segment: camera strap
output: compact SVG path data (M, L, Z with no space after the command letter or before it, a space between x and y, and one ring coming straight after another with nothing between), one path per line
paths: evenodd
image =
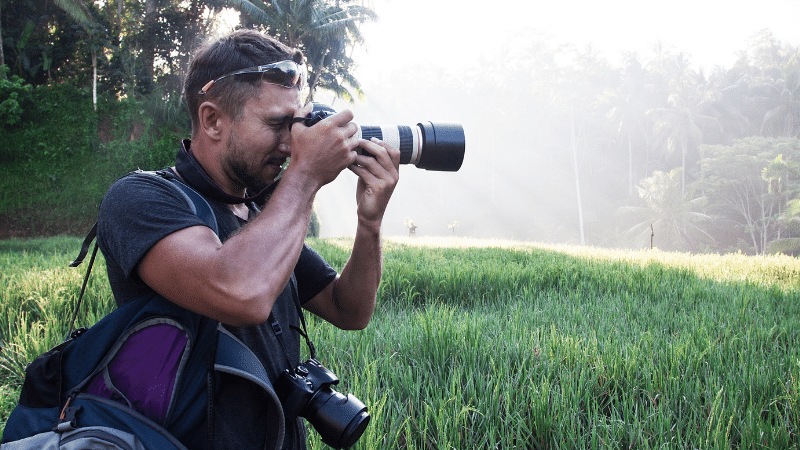
M298 298L294 296L295 303L298 313L302 328L302 331L296 327L292 327L304 338L309 349L311 359L316 359L316 352L315 347L308 334L306 323L304 318L304 314Z
M316 352L315 347L308 334L306 322L304 316L297 292L296 283L291 283L293 301L297 310L302 329L291 324L290 328L296 330L304 339L309 349L311 359L316 359ZM284 340L283 331L279 321L274 316L271 311L268 320L272 330L280 344L287 361L290 367L294 367L297 362L293 362L290 357Z

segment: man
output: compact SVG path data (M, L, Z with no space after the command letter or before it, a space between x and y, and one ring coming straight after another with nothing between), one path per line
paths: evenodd
M241 30L202 46L196 53L185 80L184 95L192 117L192 141L184 141L172 172L207 198L219 224L219 237L194 213L171 183L156 176L125 176L111 188L102 202L97 237L107 262L109 278L116 301L120 305L154 291L179 306L221 322L260 358L273 384L282 371L301 362L295 295L306 309L341 329L363 329L371 318L382 271L380 231L383 214L398 179L399 151L377 140L367 141L357 138L351 111L337 113L308 128L299 119L311 113L311 105L302 106L305 72L303 54L253 30ZM339 275L304 243L316 192L346 168L359 176L356 195L358 222L352 254ZM305 432L302 423L287 424L285 448L305 448ZM280 340L270 325L275 319L284 333ZM368 150L372 157L359 154L358 149ZM292 157L282 174L282 166Z

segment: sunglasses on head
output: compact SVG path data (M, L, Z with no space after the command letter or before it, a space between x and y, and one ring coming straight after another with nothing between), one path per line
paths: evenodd
M226 74L208 82L199 92L199 94L205 94L212 88L215 83L225 78L237 75L246 74L261 74L262 81L288 88L299 87L302 91L306 82L306 69L304 65L295 62L291 60L286 60L270 64L252 67L240 70Z

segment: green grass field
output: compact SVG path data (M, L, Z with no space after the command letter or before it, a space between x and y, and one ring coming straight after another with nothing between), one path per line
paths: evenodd
M592 248L547 246L509 242L419 238L386 240L384 280L375 317L367 330L346 333L314 319L309 324L321 361L343 380L336 390L353 393L370 407L372 423L354 449L589 449L696 449L800 448L800 260L784 257L691 255L659 252L623 252ZM4 422L15 402L24 364L62 339L86 267L68 269L80 243L74 237L24 241L0 241L0 272L3 312L0 318L0 421ZM81 326L97 320L113 305L102 262L99 258L80 318ZM311 244L337 268L345 262L350 239L311 240ZM325 448L315 433L311 432L311 448Z

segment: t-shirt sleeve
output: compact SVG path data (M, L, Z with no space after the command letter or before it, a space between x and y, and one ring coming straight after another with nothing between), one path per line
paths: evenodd
M129 280L139 262L156 243L170 234L188 227L205 224L192 210L185 197L171 182L160 177L147 174L126 176L114 183L105 196L101 204L98 219L98 242L105 258L118 266Z
M304 244L303 248L294 271L295 276L297 280L298 295L301 303L305 303L310 300L320 292L335 279L337 273L318 253L308 246Z

